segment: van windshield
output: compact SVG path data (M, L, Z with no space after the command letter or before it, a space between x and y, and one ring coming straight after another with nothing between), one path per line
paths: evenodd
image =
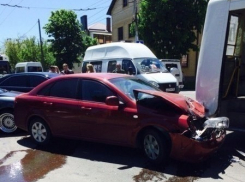
M154 58L136 58L133 60L135 65L140 73L152 73L163 72L165 73L169 71L162 65L162 64L158 59Z
M11 70L10 72L11 68L8 61L0 61L0 74L7 74L11 73Z

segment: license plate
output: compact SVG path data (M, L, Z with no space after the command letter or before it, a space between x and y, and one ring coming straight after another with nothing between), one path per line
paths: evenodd
M167 93L168 92L175 91L175 88L166 88Z

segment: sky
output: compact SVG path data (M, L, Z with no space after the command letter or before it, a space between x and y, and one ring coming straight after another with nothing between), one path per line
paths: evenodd
M87 15L88 19L88 26L93 24L99 22L106 24L106 17L110 17L106 14L107 12L112 0L0 0L0 51L3 50L3 44L6 39L15 39L21 37L30 37L34 36L39 39L38 24L38 19L40 19L42 38L47 39L48 37L42 27L47 23L52 11L55 11L61 9L71 10L72 9L89 9L97 8L93 10L81 11L75 11L79 20L82 15ZM4 4L21 6L22 8L3 6Z

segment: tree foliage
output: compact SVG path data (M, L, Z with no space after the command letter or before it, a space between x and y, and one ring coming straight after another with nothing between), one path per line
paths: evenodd
M18 39L6 40L4 45L6 54L9 58L9 60L11 67L13 67L19 62L31 61L36 62L40 62L41 60L41 53L39 44L35 37L30 37L32 38ZM47 67L53 64L55 60L53 56L52 52L50 52L50 45L46 40L43 44L44 58L44 67Z
M194 51L198 50L198 46L194 42L197 38L196 32L201 33L203 26L206 12L207 4L207 0L192 0L194 1L186 0L141 0L140 6L139 19L139 35L144 41L156 54L160 58L179 58L183 55L187 54L191 48Z
M77 16L73 11L61 10L57 10L59 11L52 12L48 22L44 27L45 30L48 35L48 36L53 39L48 40L52 43L52 50L56 59L56 63L60 68L63 63L67 63L70 68L73 66L73 63L79 62L79 57L84 53L86 48L92 44L92 45L97 43L95 39L91 39L93 38L87 36L86 33L81 30L81 24L80 26L78 19L77 21Z

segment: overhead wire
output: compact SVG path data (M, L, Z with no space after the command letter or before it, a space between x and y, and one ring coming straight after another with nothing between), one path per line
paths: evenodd
M7 7L4 7L0 14L0 15L4 12ZM8 3L8 4L12 2L12 0L10 0Z
M53 10L57 9L61 9L63 8L58 8L42 7L36 7L22 6L16 5L4 4L0 4L2 6L14 8L29 9L48 9L52 10L53 8ZM81 11L88 11L97 9L106 8L104 7L98 7L94 8L80 8L76 9L78 8L74 9L76 8L72 9L68 9L66 10ZM106 7L108 7L107 5Z
M11 15L16 8L14 8L5 18L0 24L1 25L5 22L7 18ZM25 0L21 0L18 4L19 5Z
M23 37L28 33L37 25L38 21L36 21L36 23L25 33L20 37Z
M93 6L102 2L105 1L105 0L100 1L102 0L100 0L98 1L95 3L94 3L87 7L87 8ZM108 0L106 0L107 2ZM110 0L108 1L112 1Z

